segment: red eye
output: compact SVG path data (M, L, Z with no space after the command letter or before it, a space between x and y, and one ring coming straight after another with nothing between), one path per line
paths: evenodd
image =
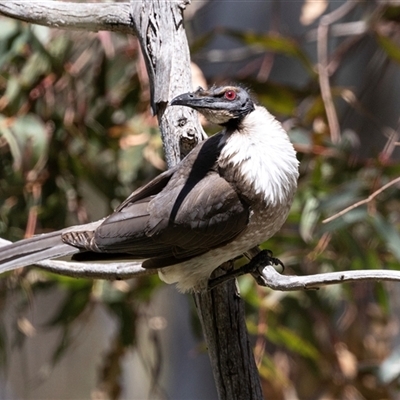
M226 99L231 101L235 99L236 97L236 92L232 90L229 90L225 92L224 96Z

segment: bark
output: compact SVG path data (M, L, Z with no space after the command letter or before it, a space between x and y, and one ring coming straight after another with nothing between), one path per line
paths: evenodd
M203 292L195 295L195 301L208 349L219 399L254 400L263 399L260 381L245 323L244 305L238 293L235 280L231 280L209 292Z
M132 25L130 15L130 7L129 3L108 3L104 4L92 3L75 3L52 1L33 2L21 1L4 1L0 3L0 14L23 21L55 28L74 30L95 31L104 30L128 33L132 33Z
M183 23L183 17L182 13L187 1L170 1L160 0L144 1L132 1L132 18L146 63L150 80L151 92L151 104L153 113L157 115L164 146L165 157L169 168L174 165L200 141L207 138L200 125L195 111L186 107L167 107L168 101L179 94L192 90L189 49Z

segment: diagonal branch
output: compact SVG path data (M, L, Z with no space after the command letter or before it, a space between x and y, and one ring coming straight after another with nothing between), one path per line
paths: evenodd
M356 208L360 206L368 203L374 199L374 198L385 190L389 187L397 183L400 183L400 177L399 177L392 180L374 192L369 196L365 199L359 201L346 208L330 217L322 221L323 223L327 223L339 217Z
M131 7L130 3L75 3L55 1L28 2L26 1L0 1L0 15L7 16L22 21L41 25L53 28L76 30L93 31L95 32L103 30L127 33L131 33L134 28L130 15Z

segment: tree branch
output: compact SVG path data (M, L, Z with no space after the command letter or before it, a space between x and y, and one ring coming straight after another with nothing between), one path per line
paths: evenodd
M152 109L157 115L163 140L166 160L169 167L175 165L184 155L183 144L190 148L205 137L194 111L184 107L167 107L167 103L173 96L191 89L190 58L186 35L183 27L182 10L188 1L155 0L144 2L140 13L132 13L146 63L152 86ZM194 294L196 306L203 330L208 349L216 385L220 400L232 400L236 399L257 400L262 399L261 385L252 349L249 343L245 320L243 303L236 293L235 283L231 281L214 289L211 293L207 291ZM143 2L131 1L132 5L136 8Z
M259 274L262 280L256 280L260 285L263 280L262 285L274 290L287 291L310 289L315 289L324 286L346 282L361 281L400 281L400 271L390 270L363 270L343 271L328 273L323 273L314 275L296 276L297 275L286 276L278 273L272 265L258 266ZM87 278L113 280L122 280L140 276L156 274L156 271L142 268L140 262L122 261L118 262L102 263L90 262L90 263L59 260L47 260L34 264L47 271L76 278ZM214 291L210 296L201 295L206 303L221 304L221 300L217 300L221 293ZM227 275L231 280L251 271L243 267ZM222 283L226 282L226 278L222 275L212 281L212 289L216 288ZM0 248L13 242L11 242L0 238ZM225 293L235 287L234 283L229 290L227 286L222 288L222 293ZM204 319L206 313L211 309L207 306L205 310L201 310ZM239 304L233 306L237 309L236 313L241 313ZM215 330L211 329L207 335L214 335ZM213 327L218 330L218 326ZM205 330L210 328L205 326ZM222 298L226 298L225 294Z
M141 267L141 262L135 261L122 261L105 263L95 262L78 262L62 260L46 260L33 264L49 272L77 278L90 278L95 279L118 280L127 279L140 276L154 274L158 272L155 270L145 269ZM13 243L0 237L0 250L1 252L1 247Z
M37 264L37 266L50 272L76 278L86 278L112 280L122 280L145 275L151 275L157 273L157 270L143 269L140 262L124 261L108 263L100 263L92 262L88 263L56 260L46 260Z
M341 135L340 131L340 127L331 91L329 79L329 68L328 45L328 33L331 25L338 20L342 18L354 8L358 2L358 0L347 0L345 3L330 13L323 16L320 21L317 31L318 72L321 94L325 109L329 126L331 139L333 143L338 143Z
M224 400L259 400L263 399L262 391L252 348L249 341L245 320L244 304L237 292L236 282L231 280L210 291L201 292L195 295L196 306L202 326L204 336L207 344L217 388L219 399Z
M76 30L92 31L96 32L102 30L112 31L126 33L131 33L134 28L130 14L130 3L76 3L53 1L44 1L40 2L28 1L2 1L0 4L0 15L7 16L22 21L41 25L53 28Z
M400 271L390 270L359 270L325 273L315 275L297 276L284 276L277 272L271 265L266 265L260 272L260 273L265 281L265 286L275 290L286 291L290 291L306 289L316 289L322 286L355 281L379 281L383 280L392 281L400 281Z
M192 90L189 48L184 28L182 11L189 1L183 0L173 2L162 0L152 1L131 1L133 22L137 32L149 76L151 91L151 105L153 113L157 115L164 148L165 157L169 168L177 163L199 142L207 137L198 121L197 112L187 107L167 107L168 101L179 94Z
M374 192L369 196L367 198L357 202L337 213L330 217L323 220L322 222L325 223L331 222L333 220L362 205L368 203L374 199L374 198L385 190L389 187L397 183L400 183L400 177L399 177L392 180Z
M235 270L230 270L225 274L209 280L209 290L212 290L223 283L248 273L251 273L260 286L264 286L274 290L287 291L310 289L316 289L320 287L329 285L355 281L400 281L400 271L376 269L372 270L360 270L342 271L312 275L298 276L297 275L285 276L275 270L274 265L284 266L280 260L273 257L271 252L267 250L263 250L256 255L245 265Z

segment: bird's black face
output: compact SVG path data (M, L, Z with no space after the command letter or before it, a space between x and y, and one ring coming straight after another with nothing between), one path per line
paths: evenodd
M249 94L242 88L234 86L227 86L223 87L213 87L208 90L200 88L193 92L183 94L174 98L169 105L181 105L193 108L205 116L207 120L213 123L221 125L227 125L231 123L237 123L247 115L254 110L254 104Z

